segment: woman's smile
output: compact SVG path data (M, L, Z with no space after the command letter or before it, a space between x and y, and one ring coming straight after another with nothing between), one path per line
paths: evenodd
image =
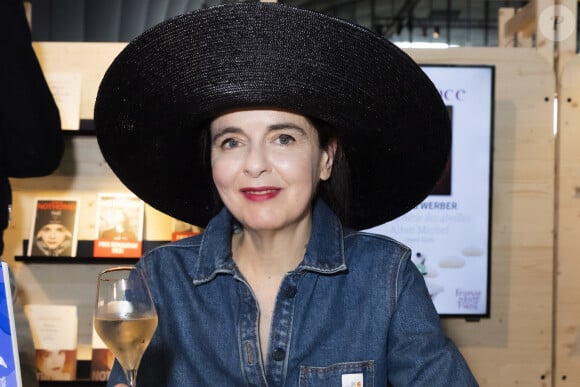
M281 190L280 188L274 187L248 187L240 189L240 191L248 200L257 202L264 201L277 197Z

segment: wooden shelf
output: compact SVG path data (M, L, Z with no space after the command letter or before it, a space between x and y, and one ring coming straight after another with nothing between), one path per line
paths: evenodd
M62 386L64 387L87 386L106 386L106 382L90 381L78 380L80 381L40 381L39 384L40 387L46 386L47 387L58 387Z
M77 366L77 377L79 377L79 380L71 381L39 381L39 386L42 387L44 386L49 387L57 387L64 386L62 387L89 386L106 386L106 382L102 381L95 381L89 380L90 376L90 360L79 360Z
M81 119L79 125L79 130L63 129L63 134L66 136L95 136L96 132L93 120L85 119Z
M21 262L35 264L113 264L133 264L138 261L139 258L122 257L97 257L93 256L93 240L79 240L77 247L77 256L73 257L61 256L63 257L37 256L28 256L24 255L20 256L15 256L15 260ZM142 241L142 248L143 254L161 245L168 243L170 241ZM28 240L23 240L23 251L27 252Z
M69 257L58 257L36 256L15 256L15 260L21 262L32 264L64 264L62 263L71 264L109 264L113 263L124 264L132 264L138 261L139 258L127 258L105 257L87 257L83 256Z

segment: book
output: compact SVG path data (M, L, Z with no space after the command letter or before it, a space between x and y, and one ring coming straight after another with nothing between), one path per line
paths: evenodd
M93 327L92 336L92 350L90 374L90 379L94 381L108 381L114 362L114 355L106 346Z
M199 227L177 219L173 218L173 230L171 236L171 241L176 241L182 239L199 234L204 230Z
M15 320L12 301L12 294L8 269L8 265L4 262L0 262L1 267L0 274L0 387L22 387L19 358L16 335Z
M34 211L27 251L27 256L64 256L72 257L76 256L78 234L78 213L79 203L78 199L62 198L36 198L34 204Z
M82 74L79 72L46 72L45 78L53 96L56 104L58 108L61 121L61 127L65 130L79 130L80 126L81 93L82 85Z
M33 340L36 351L36 363L38 380L45 381L62 380L75 380L77 368L77 354L78 326L77 307L73 305L28 304L23 307L29 321Z
M98 198L97 221L97 233L93 251L94 257L140 257L142 253L142 241L144 217L144 202L137 197L131 194L119 193L109 193L111 194L100 193Z

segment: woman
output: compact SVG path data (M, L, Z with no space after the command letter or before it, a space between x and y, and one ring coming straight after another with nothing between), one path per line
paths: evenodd
M387 237L357 231L389 221L414 207L428 195L446 163L450 144L450 125L446 110L431 82L410 58L387 41L365 29L325 15L278 4L240 3L204 9L161 23L131 42L112 64L102 82L94 109L99 146L112 169L133 192L157 209L189 223L205 227L203 234L157 248L137 263L146 271L159 315L159 325L139 369L137 386L386 386L477 386L476 382L455 345L445 337L421 275L410 260L410 249ZM126 382L117 364L108 383L112 386Z
M76 360L75 351L55 350L44 350L38 349L36 353L38 369L37 373L39 380L47 381L68 380L72 380L71 371L75 370L70 367ZM70 360L66 358L70 356Z
M51 211L38 215L41 219L45 219L45 222L40 222L41 226L37 231L33 247L32 248L32 255L47 256L66 256L70 257L72 254L72 233L65 225L62 218L62 211L56 210L51 210Z

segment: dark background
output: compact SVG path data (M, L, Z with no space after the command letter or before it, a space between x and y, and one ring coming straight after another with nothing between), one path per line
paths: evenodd
M438 42L463 46L497 46L497 15L500 7L521 7L528 1L464 0L279 0L278 2L318 11L344 18L353 22L375 30L393 41ZM29 0L32 5L32 22L33 40L43 41L127 42L151 26L178 14L232 0Z

